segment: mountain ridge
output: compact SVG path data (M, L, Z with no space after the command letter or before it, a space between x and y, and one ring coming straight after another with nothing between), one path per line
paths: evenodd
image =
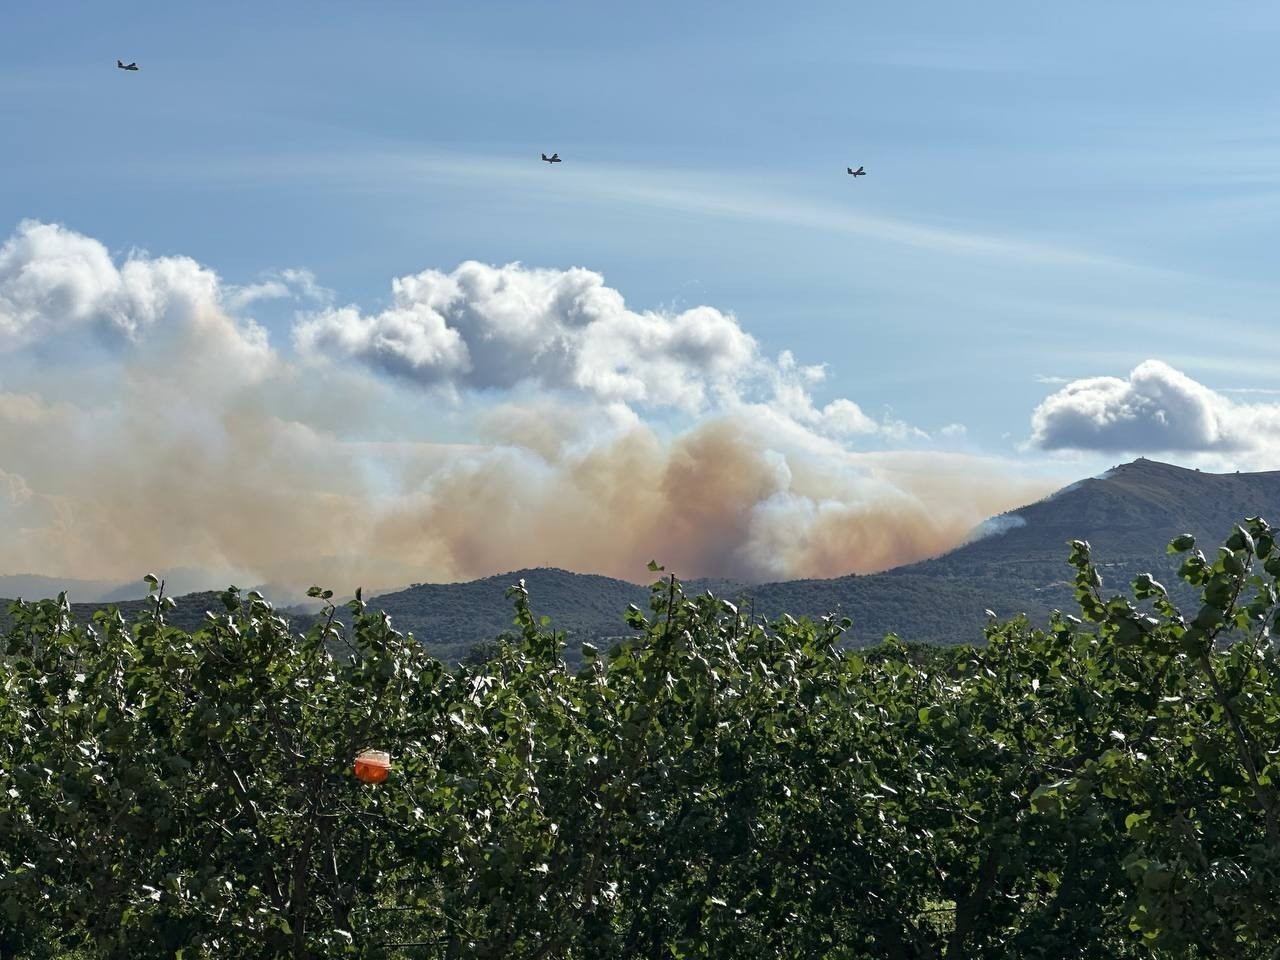
M1070 540L1089 540L1107 590L1123 590L1139 572L1150 572L1165 582L1182 602L1192 599L1190 592L1176 578L1177 559L1164 552L1169 539L1188 532L1210 547L1220 543L1243 518L1260 515L1280 523L1280 471L1214 474L1141 458L1069 485L1040 500L984 521L989 531L941 555L879 573L748 585L714 577L683 581L687 593L713 592L766 617L848 615L855 621L849 637L857 646L876 642L889 632L918 641L943 643L980 640L988 608L1002 617L1023 613L1042 623L1053 609L1072 610L1075 606L1067 558ZM474 647L512 629L512 607L506 589L524 578L535 614L550 616L555 627L567 632L571 643L627 635L622 616L630 603L646 608L650 587L595 574L580 574L558 568L528 568L468 581L442 584L424 583L369 595L370 606L388 612L396 628L410 632L445 659L458 660ZM179 597L179 610L204 603L220 612L216 591ZM315 610L283 608L297 622L310 622ZM76 603L77 616L87 615L100 604ZM118 604L122 613L140 607L143 600Z
M1207 544L1221 543L1234 525L1252 514L1280 518L1280 472L1212 474L1140 457L985 522L1012 517L1006 529L965 543L944 554L878 573L744 585L719 580L716 594L747 604L763 617L839 614L853 618L852 641L859 645L874 643L891 631L907 639L945 643L979 639L990 608L1002 617L1026 612L1034 621L1045 622L1053 609L1075 609L1068 557L1070 540L1089 540L1108 590L1123 590L1140 571L1156 574L1185 602L1192 598L1175 577L1179 561L1164 551L1170 539L1188 531ZM423 585L377 595L372 601L393 616L393 621L433 647L452 648L481 638L474 628L485 619L484 637L509 626L509 609L498 586L526 579L535 613L547 615L574 640L624 635L622 613L628 603L645 606L649 588L610 578L544 569L516 571L458 585ZM573 588L591 583L597 587L582 605L572 603ZM472 615L452 609L465 593L474 593ZM701 592L706 581L685 581L686 592Z

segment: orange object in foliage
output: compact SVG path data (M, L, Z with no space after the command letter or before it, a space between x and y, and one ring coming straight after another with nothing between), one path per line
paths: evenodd
M383 751L367 750L356 756L354 769L355 775L361 781L367 783L383 783L387 778L389 773L390 759L389 753Z

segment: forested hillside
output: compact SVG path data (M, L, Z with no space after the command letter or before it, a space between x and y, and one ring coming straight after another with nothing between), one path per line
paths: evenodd
M799 958L1271 958L1280 939L1280 676L1274 640L1280 558L1272 529L1256 518L1235 529L1216 556L1205 556L1186 535L1171 543L1183 581L1201 597L1185 616L1152 577L1135 578L1132 600L1106 594L1083 541L1069 550L1077 616L1057 616L1041 631L1022 618L987 624L984 644L914 650L895 641L867 651L840 650L847 621L752 620L723 599L686 596L673 576L654 583L648 608L621 611L631 635L606 653L586 646L581 668L565 663L565 637L538 623L524 591L513 591L516 633L487 659L451 670L357 597L346 607L352 629L338 632L331 613L301 636L258 595L222 594L219 613L193 634L171 623L180 606L156 593L134 623L104 612L83 626L56 600L12 607L0 675L0 955L31 960L86 958L485 958L611 960L622 957ZM353 758L367 747L391 754L391 776L379 785L353 777Z

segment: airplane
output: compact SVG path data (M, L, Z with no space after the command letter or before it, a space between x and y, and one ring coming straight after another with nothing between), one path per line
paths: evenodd
M857 177L858 176L865 176L866 172L862 165L856 170L850 167L847 167L847 174Z
M130 71L138 71L139 69L136 62L133 62L127 65L118 59L117 62L117 68Z
M559 158L558 153L554 153L549 158L544 152L541 156L542 160L549 163L559 163L563 161Z

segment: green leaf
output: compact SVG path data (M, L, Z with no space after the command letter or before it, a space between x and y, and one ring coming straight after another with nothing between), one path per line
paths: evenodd
M1254 553L1255 549L1255 543L1251 534L1241 526L1237 525L1233 530L1232 534L1228 538L1225 545L1228 550L1235 551L1246 551L1250 554Z
M1151 811L1147 810L1140 813L1132 813L1126 816L1124 823L1126 830L1132 832L1136 826L1143 823L1149 819L1151 815Z

